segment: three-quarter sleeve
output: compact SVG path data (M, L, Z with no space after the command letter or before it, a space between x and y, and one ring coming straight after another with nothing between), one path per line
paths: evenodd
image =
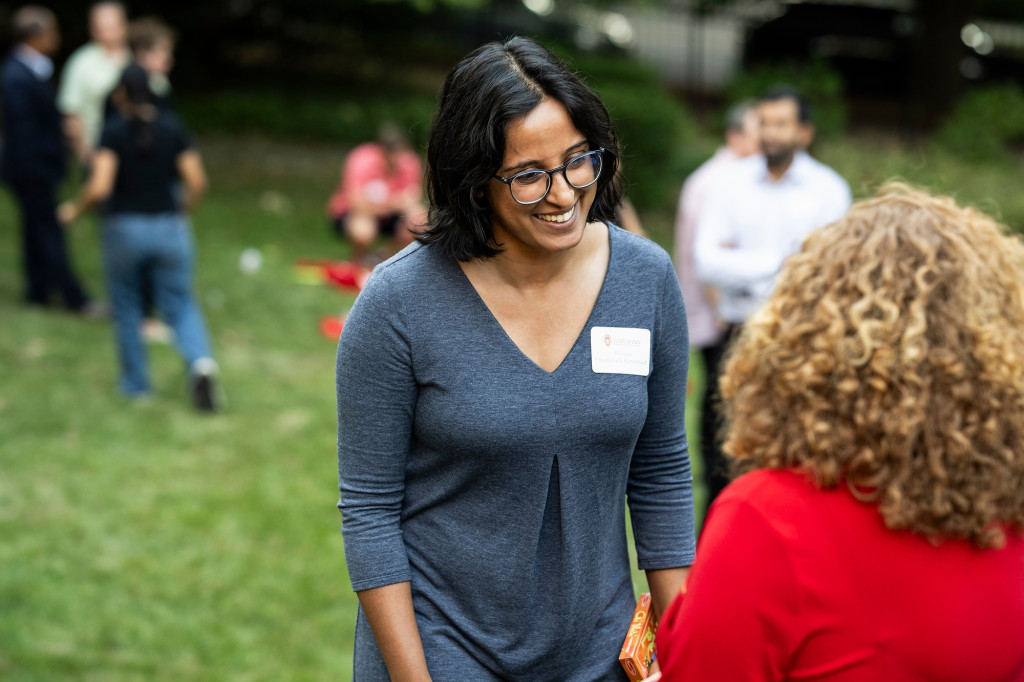
M685 407L689 349L685 310L679 285L671 261L665 258L657 317L652 336L652 368L648 381L648 414L632 456L627 493L639 565L642 570L672 568L691 565L695 554L695 532L691 472L685 425Z
M401 310L402 302L385 269L378 268L361 293L347 319L339 342L336 368L338 439L339 508L341 512L346 561L353 590L359 591L410 580L410 569L401 527L401 512L405 488L406 463L409 451L417 389L413 374L411 346Z

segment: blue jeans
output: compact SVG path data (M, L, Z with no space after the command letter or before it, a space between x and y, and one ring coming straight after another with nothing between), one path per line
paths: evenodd
M192 291L191 284L194 261L194 249L190 224L186 217L176 213L148 214L109 214L103 218L103 249L106 273L120 363L120 388L127 396L140 396L149 392L148 357L140 329L143 317L142 282L145 276L152 284L154 301L164 320L173 330L178 351L188 365L201 357L211 357L205 323Z

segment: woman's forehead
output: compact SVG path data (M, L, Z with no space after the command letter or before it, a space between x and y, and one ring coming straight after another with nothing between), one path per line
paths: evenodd
M504 162L510 164L530 160L542 160L561 157L567 150L586 140L575 126L565 107L555 99L545 98L525 116L512 122L507 129Z

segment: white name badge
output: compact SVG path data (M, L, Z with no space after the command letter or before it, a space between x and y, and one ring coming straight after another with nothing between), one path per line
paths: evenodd
M591 333L592 368L595 373L606 373L648 376L650 368L651 346L651 333L649 329L610 327L593 327Z

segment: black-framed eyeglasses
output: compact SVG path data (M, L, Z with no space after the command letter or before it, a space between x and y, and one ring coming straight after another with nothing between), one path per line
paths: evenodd
M509 177L493 176L509 187L513 200L522 205L531 205L542 201L548 194L552 186L554 174L561 172L569 185L576 189L585 189L597 181L601 174L604 149L602 148L575 156L563 166L548 170L531 169L520 172Z

